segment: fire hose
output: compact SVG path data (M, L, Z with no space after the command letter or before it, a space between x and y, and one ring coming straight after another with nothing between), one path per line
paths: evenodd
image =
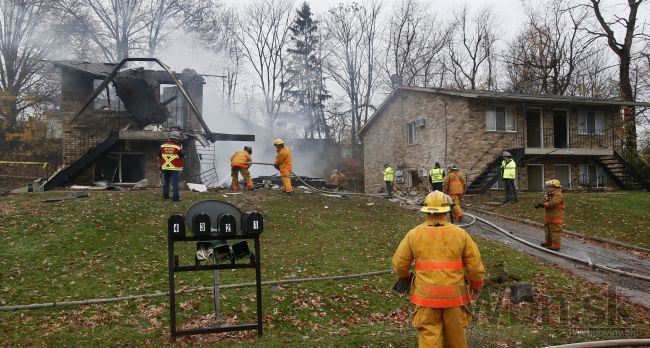
M602 265L568 255L544 248L518 237L506 230L482 218L470 214L466 214L473 217L477 220L490 226L506 236L538 250L558 256L593 268L625 276L643 280L650 281L650 276L643 275L624 271Z

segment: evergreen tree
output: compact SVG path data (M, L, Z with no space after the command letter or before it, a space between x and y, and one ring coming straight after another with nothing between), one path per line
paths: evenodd
M305 1L297 11L297 16L289 30L291 47L287 50L290 57L287 70L286 88L290 103L296 112L305 119L304 137L309 138L331 138L330 130L326 122L324 112L324 101L330 97L324 83L320 42L318 28L318 22L312 18L312 13L309 5Z

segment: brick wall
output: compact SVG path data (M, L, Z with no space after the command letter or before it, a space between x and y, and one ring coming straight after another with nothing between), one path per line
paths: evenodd
M392 99L387 101L382 111L362 135L364 162L365 192L379 192L385 189L383 181L383 164L388 163L396 170L405 170L405 184L396 184L397 189L414 184L410 180L409 171L431 168L436 160L443 165L455 163L470 182L483 172L490 163L499 156L504 149L521 147L525 147L526 118L524 112L525 108L537 107L541 109L544 128L553 128L553 109L568 109L569 127L577 130L579 113L584 110L593 110L606 111L606 127L613 127L618 116L618 108L610 106L596 107L567 106L553 103L539 103L538 105L516 101L505 101L440 95L421 91L404 90L393 95ZM503 106L515 113L516 132L486 131L486 110L494 106ZM426 119L426 125L418 129L418 142L414 145L407 145L407 124L421 118ZM578 164L587 163L578 158L560 158L558 163L572 163L572 178L577 178ZM521 169L517 185L522 189L527 189L527 180L525 168ZM544 174L550 180L554 174L551 170ZM551 168L554 160L550 158L545 169ZM616 185L610 179L610 186ZM445 143L447 148L445 162Z

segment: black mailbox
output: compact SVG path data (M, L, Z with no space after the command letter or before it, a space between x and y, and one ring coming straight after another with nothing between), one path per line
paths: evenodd
M262 213L249 211L242 214L242 230L244 234L261 234L263 230L263 216L260 214Z
M225 213L220 213L217 219L218 228L220 235L233 235L237 233L237 225L235 217L229 214Z
M196 214L192 217L192 227L193 231L192 231L194 235L205 235L211 233L211 224L210 217L206 213L203 212Z
M229 245L224 241L218 240L213 242L213 251L215 262L219 263L228 261L232 261L233 255Z
M185 237L185 220L182 214L177 213L170 216L168 220L168 233L169 237L173 239L177 238L181 238Z
M251 256L251 252L248 246L248 243L244 240L245 241L240 241L232 245L232 250L235 258L238 259L249 257Z

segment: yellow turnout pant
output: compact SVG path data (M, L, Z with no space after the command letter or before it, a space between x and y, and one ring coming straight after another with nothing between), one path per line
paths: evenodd
M454 205L452 211L452 215L455 220L459 220L463 218L464 214L461 208L460 203L462 195L450 195L453 201Z
M563 228L563 224L557 223L548 223L548 222L544 224L545 238L545 242L550 243L552 247L557 248L561 248L561 233Z
M413 327L417 329L419 337L419 348L456 347L468 347L465 336L465 329L468 324L468 317L461 307L439 308L434 308L417 306L412 322Z
M290 178L291 174L291 169L287 169L281 168L280 170L280 174L282 182L284 187L284 191L288 193L288 192L292 192L292 186Z
M242 176L245 181L248 188L253 188L254 186L253 182L250 175L248 168L236 166L232 166L231 169L232 190L238 190L239 188L239 180L238 175L240 172Z

